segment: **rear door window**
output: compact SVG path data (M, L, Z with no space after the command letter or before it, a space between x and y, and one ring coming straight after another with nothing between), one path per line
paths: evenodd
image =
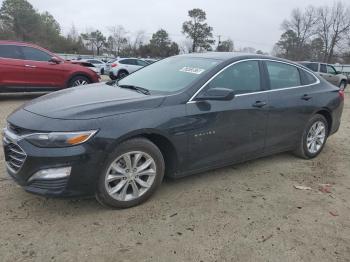
M119 63L122 64L129 65L133 65L134 63L132 59L122 59L124 60L120 60Z
M45 61L47 62L52 58L51 55L45 52L35 48L24 46L21 47L24 57L25 60L40 61Z
M273 62L267 61L266 63L268 71L268 73L270 81L270 87L272 90L277 89L282 89L284 88L300 86L301 84L301 80L298 68L295 66L279 62Z
M137 60L137 65L142 66L147 66L148 64L148 63L142 60Z
M23 59L23 57L21 51L18 46L14 45L0 45L0 57L2 58L19 59Z

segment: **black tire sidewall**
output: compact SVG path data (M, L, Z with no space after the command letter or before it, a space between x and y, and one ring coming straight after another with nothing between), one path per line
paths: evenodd
M122 71L118 73L117 79L121 80L121 79L126 77L128 74L126 71Z
M110 155L107 159L103 169L99 177L96 192L96 197L99 202L105 206L109 207L118 208L127 208L138 205L146 201L152 195L162 182L164 176L165 166L163 155L156 145L155 145L150 141L146 139L140 138L128 140L119 145ZM111 197L107 192L105 186L105 177L107 174L108 169L112 162L116 160L120 156L131 151L142 151L150 155L154 160L157 168L155 180L152 185L146 193L137 199L129 201L119 201Z
M308 159L314 158L319 155L322 151L327 141L329 133L329 128L328 123L325 117L321 115L317 114L311 118L307 124L303 133L302 141L303 145L303 153ZM324 124L326 128L326 131L325 140L321 148L315 153L310 153L307 147L307 136L312 125L318 121L322 121Z

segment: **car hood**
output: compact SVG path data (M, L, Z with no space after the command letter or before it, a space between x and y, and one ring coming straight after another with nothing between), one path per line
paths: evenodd
M82 120L98 118L142 110L151 109L160 106L165 96L151 95L146 95L133 90L120 88L116 86L111 86L104 83L99 83L97 84L87 85L68 89L52 93L33 100L23 106L22 108L27 111L35 114L50 118L76 120Z

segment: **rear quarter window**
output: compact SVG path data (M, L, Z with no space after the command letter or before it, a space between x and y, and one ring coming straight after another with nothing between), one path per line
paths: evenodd
M317 82L317 78L310 73L305 70L301 69L300 68L300 73L302 85L308 85L315 84Z

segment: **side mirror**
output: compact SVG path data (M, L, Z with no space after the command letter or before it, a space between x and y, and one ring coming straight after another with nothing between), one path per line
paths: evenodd
M228 101L233 99L235 95L233 90L226 88L217 87L215 88L211 88L206 91L198 96L197 96L195 100L199 101L210 100L224 101Z
M341 74L343 73L339 71L336 71L336 75Z
M62 63L61 62L61 60L56 57L50 57L52 58L48 61L56 64Z

